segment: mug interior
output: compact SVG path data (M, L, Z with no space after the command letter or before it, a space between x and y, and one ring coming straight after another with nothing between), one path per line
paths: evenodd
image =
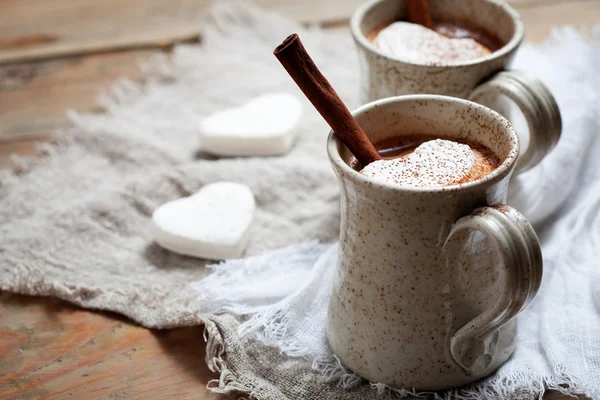
M485 146L497 156L502 163L493 172L480 180L455 186L460 186L485 181L501 174L513 166L519 153L519 140L508 120L489 108L470 101L446 96L424 95L412 95L387 98L369 103L352 113L373 144L399 136L424 134L462 141L475 142ZM354 157L344 144L331 132L328 141L328 153L332 162L341 161L343 169L351 170L350 163ZM356 172L357 176L364 177Z
M433 21L457 23L467 27L478 28L500 39L505 46L493 53L489 57L506 49L517 45L521 41L523 34L523 28L519 17L515 10L505 3L495 0L428 0L429 8ZM375 50L376 49L367 38L375 30L398 20L408 20L407 0L373 0L355 12L352 23L353 33L357 34L356 29L362 34L361 41Z

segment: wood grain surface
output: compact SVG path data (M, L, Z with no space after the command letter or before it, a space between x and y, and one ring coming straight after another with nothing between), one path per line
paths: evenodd
M82 0L2 0L0 4L0 63L33 60L94 52L154 46L163 47L179 41L197 40L199 31L198 22L201 12L210 0L130 0L125 3L120 0L101 0L96 1Z
M0 64L21 61L28 61L101 52L156 47L167 47L177 42L198 40L201 28L199 23L203 10L212 0L129 0L126 4L119 0L88 1L84 0L2 0L0 4ZM318 24L331 24L349 20L352 12L365 0L307 0L301 1L283 0L254 0L257 4L270 8L290 17L307 23ZM509 3L520 9L543 7L555 4L565 4L583 2L572 0L508 0ZM576 6L571 6L567 14L559 13L553 18L577 15Z
M65 115L67 109L74 109L78 111L101 111L96 102L97 96L104 91L108 90L113 83L122 77L139 82L143 82L143 75L139 66L153 55L161 52L161 50L137 50L126 52L119 52L45 61L4 65L0 65L0 140L20 138L28 139L33 136L46 135L59 128L64 127L67 121Z
M60 300L19 296L5 293L0 295L0 398L5 399L171 399L208 399L207 382L214 377L204 362L205 352L202 326L161 331L152 331L140 327L115 314L85 311Z
M30 297L5 293L0 293L0 398L7 400L60 399L175 399L228 400L238 398L235 394L226 396L210 393L206 388L207 383L216 377L206 366L202 326L159 331L142 328L116 314L86 311L57 299ZM548 392L543 400L558 400L575 399L555 392ZM581 395L580 400L588 399Z
M209 0L131 0L126 4L116 0L1 0L0 5L0 64L0 112L0 167L11 167L10 154L35 155L37 144L60 132L68 123L65 117L65 110L101 112L95 100L99 92L109 89L112 83L121 76L140 82L144 79L138 66L155 54L167 51L170 44L183 40L197 40L199 30L198 17ZM207 393L205 385L213 376L204 363L204 347L201 327L156 331L144 329L115 314L86 311L59 300L29 297L5 293L0 295L0 399L193 399L226 398ZM524 19L528 41L541 42L555 25L569 24L581 28L600 22L600 0L512 0ZM353 10L363 0L256 0L260 4L300 20L347 31L347 20ZM570 398L557 393L548 393L543 399ZM20 60L39 60L34 62L16 62Z
M95 102L98 93L109 88L113 82L121 76L139 81L143 78L138 65L162 49L145 49L124 52L104 53L78 57L72 57L33 62L0 65L0 146L9 146L6 142L9 138L12 144L18 138L28 139L46 134L66 124L65 111L70 108L80 111L100 111ZM555 25L569 24L579 27L588 27L595 23L600 23L600 1L545 0L541 5L532 5L531 0L516 3L526 27L526 37L528 41L541 42ZM350 0L346 6L339 6L344 2L333 1L332 10L337 8L336 15L350 15L352 2L359 0ZM288 0L277 2L277 7L292 15L300 3ZM348 30L346 21L328 26L334 29ZM8 2L0 2L0 19L8 17L1 12ZM0 38L8 33L0 21ZM304 18L310 18L305 10ZM305 7L312 12L313 8ZM16 2L20 4L30 2Z

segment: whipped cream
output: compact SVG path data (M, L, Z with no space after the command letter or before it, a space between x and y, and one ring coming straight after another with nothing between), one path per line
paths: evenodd
M447 186L457 182L468 175L475 162L475 156L471 148L467 145L447 140L437 139L423 143L407 156L401 158L377 160L366 166L361 172L364 175L380 181L419 187L436 187Z
M469 38L449 38L421 25L400 21L391 24L379 32L373 41L374 45L387 55L399 59L419 63L449 63L472 60L490 54L490 50L473 39Z

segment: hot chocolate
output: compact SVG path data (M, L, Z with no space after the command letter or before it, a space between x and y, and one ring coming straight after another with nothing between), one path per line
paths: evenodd
M384 53L392 57L404 60L421 63L448 63L466 61L483 57L501 48L503 44L500 39L480 29L467 27L461 24L446 22L433 22L433 30L420 25L403 21L397 21L387 25L381 26L370 33L369 40Z
M428 135L412 135L398 137L374 144L384 159L370 163L363 169L356 160L352 160L351 166L360 171L364 175L380 181L415 187L440 187L454 185L480 179L492 172L500 163L498 157L489 149L481 144L472 142L464 143Z

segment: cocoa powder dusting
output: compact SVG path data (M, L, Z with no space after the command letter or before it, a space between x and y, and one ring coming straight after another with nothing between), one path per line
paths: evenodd
M364 174L373 178L403 185L427 187L438 187L454 185L480 179L494 171L500 164L499 158L488 148L478 143L471 141L464 141L430 135L419 134L396 137L375 144L383 159L388 161L380 161L376 164L370 165L369 170L363 169L359 162L353 158L350 162L350 166ZM444 146L429 145L425 151L430 151L420 160L410 159L417 148L424 143L435 139ZM468 146L468 150L456 145L459 144ZM388 160L397 160L392 163Z
M383 52L390 56L417 62L439 63L463 61L482 57L500 49L504 44L499 38L478 27L468 27L462 23L434 21L432 30L404 21L395 21L391 23L379 26L367 35L368 39Z

